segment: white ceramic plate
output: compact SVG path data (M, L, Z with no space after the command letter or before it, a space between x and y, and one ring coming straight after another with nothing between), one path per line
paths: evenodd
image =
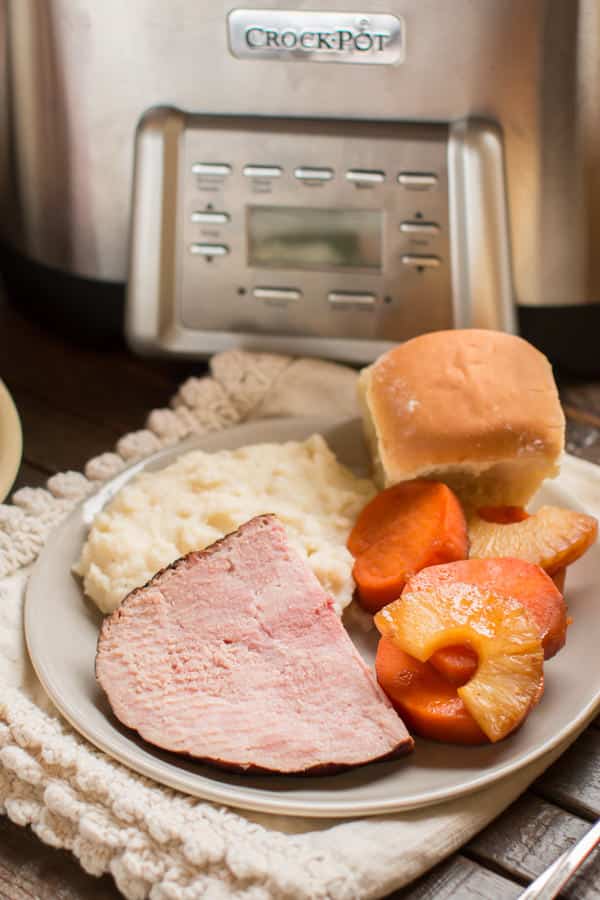
M0 380L0 502L4 499L10 490L19 469L22 452L22 435L20 422L15 405L4 383Z
M329 817L362 816L425 806L474 791L529 763L564 740L590 717L600 703L600 681L597 661L600 638L597 580L600 569L600 546L596 546L568 572L568 599L573 620L567 646L546 668L545 697L516 734L494 746L464 748L418 740L413 755L393 762L371 764L333 777L304 777L236 775L179 758L143 742L116 720L94 678L94 658L101 615L82 592L80 581L71 572L93 517L126 481L142 469L158 469L170 463L186 449L198 448L213 451L266 441L302 440L317 430L323 434L340 459L358 470L366 466L366 457L358 422L333 424L317 420L288 419L246 424L166 450L125 471L77 508L50 538L33 571L28 588L25 619L27 643L38 677L57 707L71 724L95 745L138 772L181 791L229 805L282 814ZM373 661L377 635L350 628L351 636L370 665ZM582 508L556 484L546 487L539 497L541 501Z

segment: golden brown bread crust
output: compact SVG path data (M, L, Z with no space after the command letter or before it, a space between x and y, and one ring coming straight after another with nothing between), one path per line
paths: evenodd
M544 355L518 336L486 330L468 329L430 333L413 339L389 351L361 373L359 387L366 434L371 450L377 479L382 487L415 477L429 477L447 481L468 504L526 504L544 479L558 474L557 463L564 446L564 418L550 364Z

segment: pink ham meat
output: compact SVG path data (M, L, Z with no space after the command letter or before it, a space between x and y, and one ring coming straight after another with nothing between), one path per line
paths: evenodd
M118 719L153 745L227 768L268 772L318 774L394 757L412 749L413 741L353 645L313 572L290 546L283 527L274 515L258 516L203 552L192 552L157 574L147 585L131 592L101 627L95 673Z

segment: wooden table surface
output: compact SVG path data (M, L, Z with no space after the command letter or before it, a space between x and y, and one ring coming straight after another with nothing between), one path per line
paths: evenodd
M179 382L190 374L204 371L203 364L155 362L137 359L123 348L96 350L82 348L44 331L25 319L0 296L0 376L10 389L21 415L24 434L24 457L15 487L43 485L49 475L67 469L79 470L89 458L111 447L124 432L143 427L145 415L152 408L166 405ZM460 851L414 884L393 896L410 900L488 898L494 900L517 897L522 889L578 838L600 814L600 717L578 740L518 801ZM0 815L0 900L76 900L113 900L120 896L110 876L97 879L84 873L68 853L49 848L30 833ZM600 384L566 378L560 378L561 394L568 419L568 450L600 464ZM566 890L565 897L600 900L600 853L594 854Z

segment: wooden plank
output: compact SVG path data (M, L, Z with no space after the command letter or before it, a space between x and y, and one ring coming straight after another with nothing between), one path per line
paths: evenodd
M535 793L580 816L592 820L600 816L600 729L588 728L579 738L533 786Z
M111 877L107 875L99 879L85 873L69 853L51 848L44 844L28 829L17 827L4 816L0 816L0 900L77 900L123 900Z
M22 422L24 443L23 458L30 465L51 473L71 469L78 470L82 468L89 458L105 451L112 450L120 434L119 428L106 423L100 424L90 422L76 415L56 409L48 402L40 399L17 387L12 393Z
M143 427L147 413L153 408L165 406L181 381L192 372L202 374L207 370L204 362L173 362L142 360L124 348L94 349L78 346L24 319L0 296L0 330L3 346L1 376L12 389L20 388L64 411L83 415L95 422L109 422L121 433Z
M576 843L590 829L590 823L530 793L526 793L467 845L464 852L473 860L524 884L536 878L564 852ZM600 900L600 855L593 854L565 889L564 896L587 900Z
M388 900L511 900L518 897L522 891L522 886L507 878L497 874L462 856L455 856L440 864L412 884L390 895Z

